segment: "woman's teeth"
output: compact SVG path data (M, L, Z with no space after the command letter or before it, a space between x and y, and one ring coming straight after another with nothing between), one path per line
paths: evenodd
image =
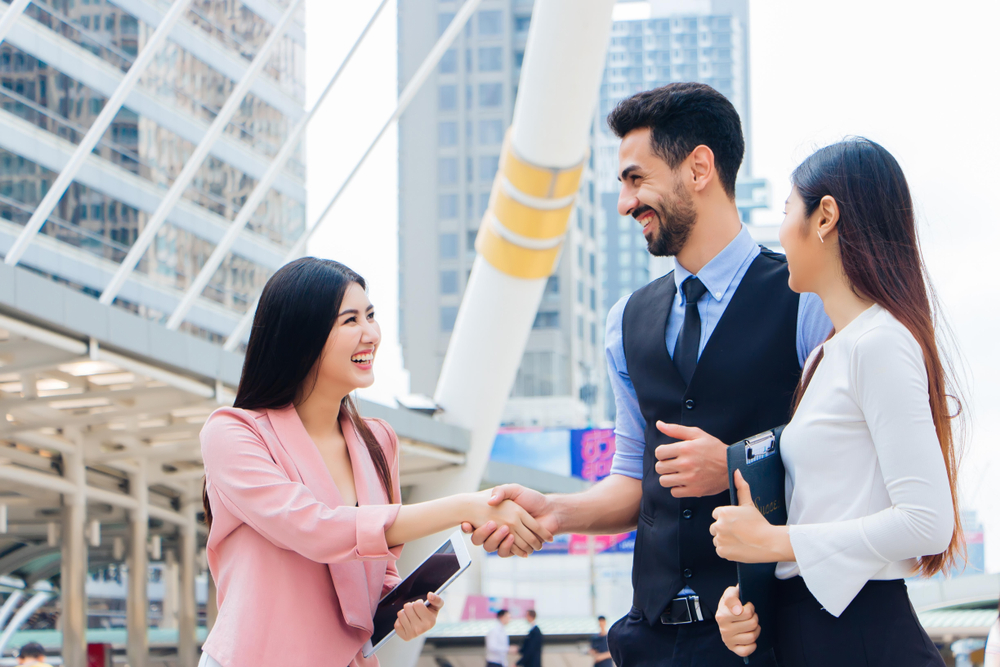
M351 357L351 361L357 363L371 363L374 357L374 353L367 353L359 355L355 355Z

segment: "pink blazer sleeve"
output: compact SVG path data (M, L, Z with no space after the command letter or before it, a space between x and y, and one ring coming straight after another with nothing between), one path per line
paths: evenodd
M218 412L210 418L201 432L202 451L209 484L226 510L280 548L294 551L315 562L331 563L355 560L394 560L398 552L391 553L385 539L385 531L395 520L399 510L399 504L352 507L331 507L318 500L304 484L292 480L275 461L252 420L230 412Z
M399 473L399 455L398 438L394 431L383 419L370 419L369 422L373 422L384 430L388 436L384 441L383 448L390 468L393 491L393 498L398 501L401 497L401 491ZM382 595L386 594L399 584L401 580L395 561L400 556L403 546L399 545L390 549L394 557L388 561L383 586Z

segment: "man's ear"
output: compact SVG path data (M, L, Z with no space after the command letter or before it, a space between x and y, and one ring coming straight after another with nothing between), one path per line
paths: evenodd
M692 185L695 192L700 192L704 190L716 175L714 154L710 148L704 145L698 145L691 153L686 160L689 164L689 168L692 181Z

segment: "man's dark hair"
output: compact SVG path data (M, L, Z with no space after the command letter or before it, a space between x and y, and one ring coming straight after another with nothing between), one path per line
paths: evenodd
M536 619L537 615L534 609L531 609L527 610L526 615L531 619Z
M602 615L601 615L597 617L598 622L599 621L606 621L606 617Z
M609 115L607 121L610 128L619 138L624 138L632 130L650 128L653 151L673 169L677 168L698 145L705 145L713 152L717 171L724 190L730 198L735 198L736 177L744 155L745 146L739 114L727 98L710 86L700 83L685 82L669 84L659 88L638 93L621 101Z
M509 614L509 611L506 609L501 609L497 611L496 616L498 619L503 617L505 615Z
M31 642L22 646L18 655L19 658L45 658L45 651L42 645L36 642Z

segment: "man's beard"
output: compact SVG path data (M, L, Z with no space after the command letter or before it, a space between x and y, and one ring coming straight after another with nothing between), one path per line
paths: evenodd
M649 253L654 256L676 256L685 245L696 222L696 214L692 199L680 183L676 185L673 200L663 199L655 211L658 221L649 235L645 236ZM636 219L654 208L644 205L632 213Z

